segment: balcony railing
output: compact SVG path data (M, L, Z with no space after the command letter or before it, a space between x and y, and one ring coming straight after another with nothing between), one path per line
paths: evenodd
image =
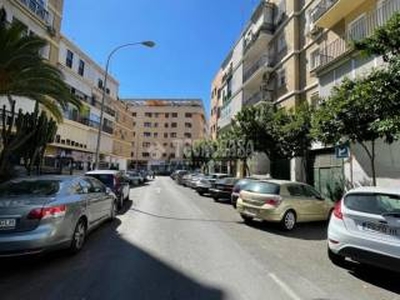
M314 24L323 14L324 14L339 0L321 0L313 10L311 14L311 19Z
M260 90L252 95L244 101L244 105L253 105L263 100L263 94Z
M350 26L346 32L345 35L338 38L319 50L319 55L314 60L314 65L311 67L317 68L325 65L338 58L349 51L353 49L352 41L361 40L372 35L377 28L385 24L395 13L400 11L400 0L389 0L370 13L361 18Z
M266 66L272 66L271 60L270 59L267 55L263 55L248 68L244 71L243 80L245 82L249 80L258 70Z
M113 134L113 130L114 131L112 127L108 126L103 124L103 126L102 131L105 132L109 134Z
M49 23L49 13L43 5L43 4L36 0L21 0L19 1L23 4L31 11L42 20L47 23Z

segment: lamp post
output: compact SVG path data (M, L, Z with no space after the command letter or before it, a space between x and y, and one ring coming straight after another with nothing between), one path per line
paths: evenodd
M108 77L109 67L110 61L113 55L119 50L123 48L139 45L145 46L151 48L155 46L155 43L152 41L142 41L144 42L130 43L124 44L119 46L115 48L109 53L106 64L106 67L102 92L101 108L100 115L100 121L97 139L96 149L95 156L95 169L99 168L100 145L101 141L101 135L103 124L104 108L105 102L106 92Z

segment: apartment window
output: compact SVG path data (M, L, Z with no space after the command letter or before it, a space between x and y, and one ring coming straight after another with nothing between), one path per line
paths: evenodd
M153 123L149 122L144 122L144 127L151 128L151 124Z
M137 113L136 112L132 112L132 117L137 117Z
M146 158L150 157L150 154L147 152L142 152L142 157Z
M80 76L84 76L85 64L86 63L82 60L79 61L78 73Z
M166 158L167 157L167 153L163 153L162 157L163 155L163 158Z
M185 128L192 128L192 124L190 123L185 123Z
M310 68L311 70L319 66L320 64L320 52L319 48L318 48L311 52L310 57Z
M103 89L103 80L102 79L98 79L98 84L97 85L99 89Z
M134 152L131 152L131 157L134 157Z
M164 147L168 147L168 143L164 143L163 145Z
M66 60L66 66L70 68L72 68L73 64L73 57L74 55L72 51L68 50L67 49Z
M154 128L158 128L158 123L154 123Z
M175 154L176 153L171 153L170 156L171 159L174 159L176 157Z
M153 132L153 137L156 138L158 137L158 133L156 131L154 134Z
M133 122L133 127L135 127L136 126L136 122Z
M61 137L60 135L56 135L55 141L56 143L60 143Z
M166 122L164 125L165 128L168 128L169 126L168 122L167 124Z
M172 132L170 135L171 138L176 138L177 137L177 133L176 132Z
M108 94L110 94L110 89L108 88L106 88L106 94L110 95Z
M192 118L192 113L185 113L185 118Z
M151 118L152 117L152 113L146 112L145 115L145 117L150 117Z
M165 118L169 118L169 113L165 113Z
M164 133L164 138L168 138L168 133Z
M149 132L144 132L143 135L145 137L151 137L151 133Z
M285 69L281 69L278 73L278 87L282 87L282 86L286 85L286 73Z
M136 137L136 132L133 132L133 137Z
M177 118L178 117L178 113L172 113L172 118Z
M170 145L171 148L175 148L175 144L171 142Z
M151 145L151 143L149 142L143 142L142 145L143 148L149 148Z
M185 133L184 136L186 138L191 138L192 136L192 134L190 133Z
M157 118L159 117L159 113L154 113L154 117Z
M278 47L277 52L279 53L285 50L286 48L286 41L284 31L278 38L278 44L277 49Z
M178 123L175 122L171 123L171 128L177 128L177 124Z

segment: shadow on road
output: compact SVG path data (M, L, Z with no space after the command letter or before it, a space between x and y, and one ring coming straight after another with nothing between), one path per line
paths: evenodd
M130 210L133 205L133 201L131 200L127 200L126 202L125 200L123 207L118 211L118 215L122 215L126 213Z
M254 221L249 225L253 228L271 233L280 235L291 238L306 240L327 240L327 223L325 222L301 223L297 224L295 228L291 231L284 231L280 229L279 224L275 223L261 222Z
M202 222L206 222L225 223L232 223L236 224L238 222L235 220L224 220L212 219L192 218L187 218L171 216L168 216L156 214L149 212L144 211L134 208L130 210L141 214L160 219L172 220L177 221L183 221Z
M125 240L118 234L117 229L121 222L117 219L110 225L106 225L93 232L84 248L79 254L72 256L67 255L63 252L56 252L46 255L16 259L8 259L0 262L2 272L0 272L0 294L2 300L15 299L31 299L36 297L42 299L160 299L173 300L200 299L221 300L225 297L223 291L198 282L183 272L169 265L136 245Z

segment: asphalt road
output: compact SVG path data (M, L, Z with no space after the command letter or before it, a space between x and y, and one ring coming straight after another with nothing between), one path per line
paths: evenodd
M120 216L113 223L104 225L92 233L83 251L74 257L61 252L43 256L0 261L0 299L147 299L151 300L234 299L258 300L271 299L305 300L340 299L346 300L357 299L400 299L400 275L386 271L349 264L348 269L341 269L332 265L326 255L326 224L322 223L299 226L294 232L282 233L276 226L261 223L250 226L245 225L230 205L214 202L211 198L199 196L194 191L177 185L170 178L159 178L145 186L131 189L131 199Z

